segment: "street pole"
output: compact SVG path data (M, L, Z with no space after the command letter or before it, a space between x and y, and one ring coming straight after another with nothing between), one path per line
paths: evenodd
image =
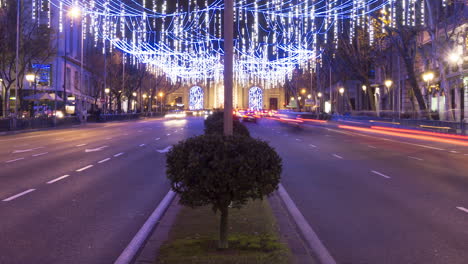
M330 101L331 115L333 115L333 98L332 81L332 75L331 64L331 60L329 60L329 75L330 83L329 81L330 89L329 87L330 91Z
M18 110L18 105L19 97L18 99L19 83L19 55L20 35L20 16L21 0L17 0L17 26L16 31L17 29L16 40L16 50L15 69L16 67L15 74L15 78L16 83L15 90L15 111L13 119L13 129L16 129L17 124Z
M80 70L80 88L82 94L83 92L83 70L84 56L83 51L84 53L84 35L85 33L83 31L83 20L81 17L81 29L80 27L81 35L81 47ZM84 113L83 109L83 105L85 109L86 107L86 103L84 102L80 102L81 106L81 110L80 117L81 115L80 122L81 123L86 122L87 116L82 114ZM86 91L85 94L83 97L86 101Z
M224 135L229 136L233 135L233 59L234 55L233 38L234 23L233 0L225 0L224 3L224 53L224 91L225 95L224 110Z

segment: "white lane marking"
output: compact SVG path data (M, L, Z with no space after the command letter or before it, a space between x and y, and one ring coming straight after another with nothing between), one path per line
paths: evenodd
M408 156L408 158L414 159L419 161L423 161L423 159L416 157L412 156Z
M64 140L64 138L56 138L58 139L54 139L57 141Z
M112 138L113 137L110 137L106 138L106 140L111 140Z
M28 152L34 151L35 150L45 148L43 147L39 147L37 148L28 149L22 150L16 150L12 152L14 154Z
M138 130L139 133L144 132L142 130Z
M6 163L10 163L22 160L26 159L24 158L19 158L11 160L4 162Z
M313 148L317 148L318 147L312 144L308 145Z
M377 147L370 145L367 146L370 148L377 149Z
M85 151L86 153L93 152L101 151L109 146L102 146L97 148L91 149L86 149Z
M118 157L124 154L122 151L121 153L119 153L115 155L114 156L114 157Z
M162 138L157 138L154 140L158 141Z
M98 162L100 164L101 164L110 160L112 158L107 158L105 159Z
M64 175L62 176L57 178L46 183L48 184L52 184L59 181L64 179L70 176L71 175Z
M167 134L167 136L171 136L171 134Z
M391 177L379 172L372 170L371 172L377 175L381 176L385 178L390 179Z
M30 189L25 191L10 197L3 200L3 202L8 202L20 197L29 193L35 191L35 189Z
M303 140L296 138L296 142L297 141L301 142Z
M336 154L333 154L333 156L339 159L343 159L344 158Z
M86 144L82 144L76 145L76 147L80 147L88 145L85 143Z
M50 152L43 152L45 153L41 153L32 155L34 157L42 156L47 154Z
M450 151L451 153L455 153L456 154L461 153L457 151Z
M328 137L332 136L327 134L324 136Z
M130 135L126 133L122 135L127 136Z
M172 146L169 146L164 149L162 150L156 150L160 153L165 153L169 152L172 148Z
M90 168L94 166L95 165L90 165L86 166L75 171L77 172L81 172Z
M467 213L468 213L468 209L463 207L455 207L458 209Z
M147 144L141 144L138 146L142 147L146 145Z

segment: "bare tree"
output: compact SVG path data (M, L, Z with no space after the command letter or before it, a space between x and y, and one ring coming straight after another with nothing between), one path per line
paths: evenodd
M40 64L48 61L56 52L54 47L51 43L55 37L53 30L44 25L39 24L30 18L28 9L22 8L21 12L20 28L19 65L18 78L23 81L25 74L32 69L32 64L36 63ZM3 114L5 117L9 108L9 94L16 81L16 31L11 29L16 28L17 0L5 0L4 7L0 7L0 37L3 41L0 41L0 79L2 79L2 84L5 90L5 97L3 101ZM19 81L20 87L17 87L18 95L15 103L21 104L23 91L22 81Z

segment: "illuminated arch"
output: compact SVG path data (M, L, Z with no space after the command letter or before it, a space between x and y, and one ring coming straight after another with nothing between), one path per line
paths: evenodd
M189 110L199 110L204 109L204 92L202 88L198 86L195 86L190 89L189 102Z
M263 91L261 88L257 87L251 87L249 91L249 109L255 110L259 110L263 109Z

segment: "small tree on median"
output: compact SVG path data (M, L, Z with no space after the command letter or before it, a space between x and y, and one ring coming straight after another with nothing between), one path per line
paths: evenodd
M213 134L195 137L179 143L167 154L167 176L170 180L172 189L179 195L181 204L192 208L202 206L211 205L214 212L220 211L221 215L220 220L219 249L228 249L228 209L231 204L236 208L240 208L250 200L262 199L277 189L282 169L282 161L278 154L266 142L248 137L236 136L227 137Z

